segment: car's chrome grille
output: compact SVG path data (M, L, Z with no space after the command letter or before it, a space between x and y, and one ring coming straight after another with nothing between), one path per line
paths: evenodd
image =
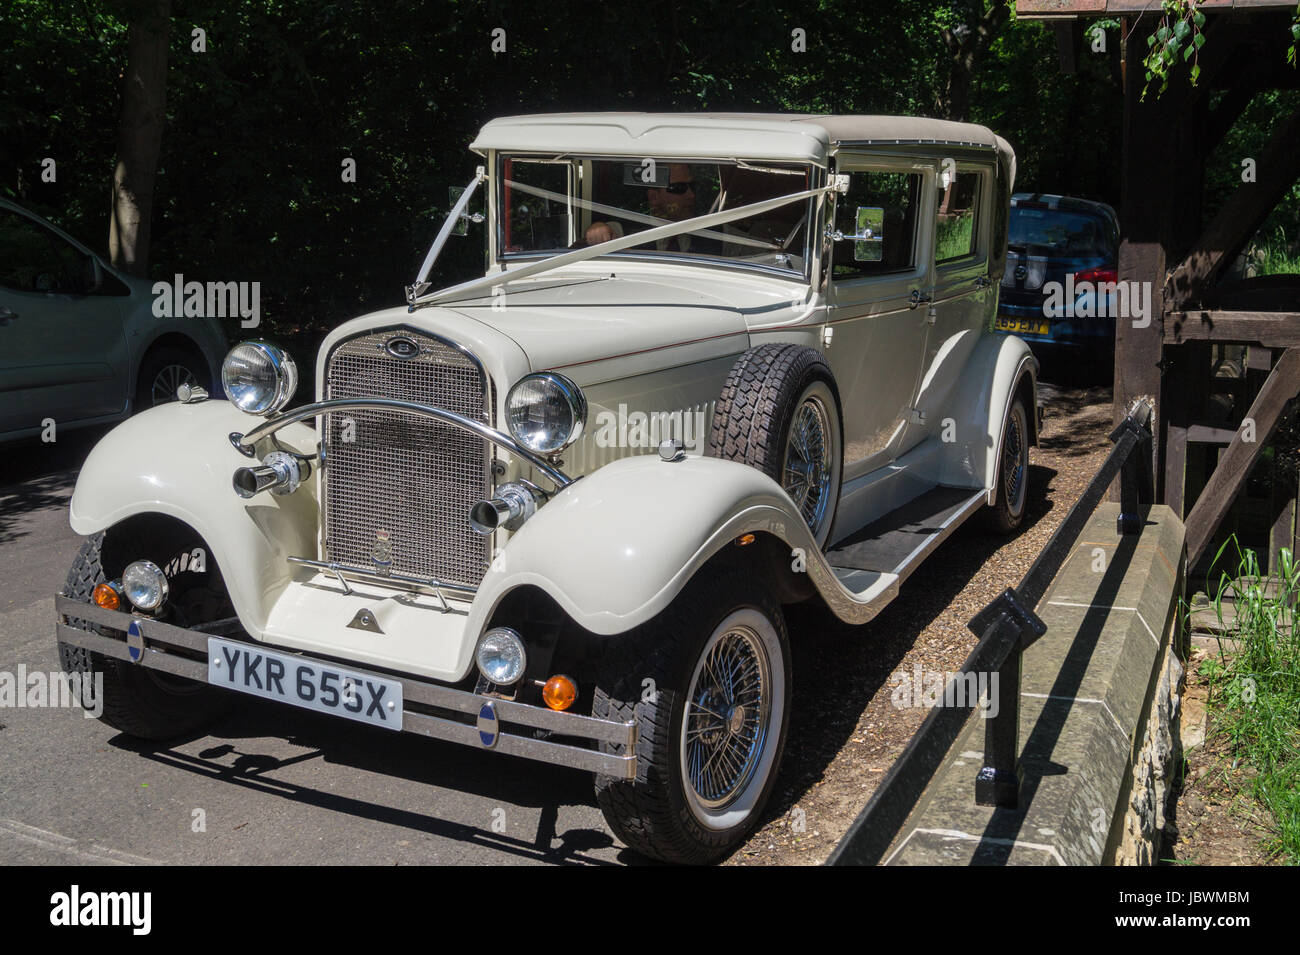
M469 508L490 492L490 447L479 437L440 422L393 412L369 410L326 415L324 424L325 460L322 475L322 505L327 559L370 569L391 553L391 571L471 586L479 584L489 561L490 540L473 532L468 521ZM364 334L335 346L327 360L325 399L384 397L433 405L491 425L491 386L475 358L435 338L402 328ZM387 344L401 337L417 344L419 353L413 358L394 357Z

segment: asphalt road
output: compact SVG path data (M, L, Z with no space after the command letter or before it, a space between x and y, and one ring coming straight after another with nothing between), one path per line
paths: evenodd
M0 864L457 864L621 864L641 861L611 838L595 805L589 775L413 736L391 735L273 703L242 697L239 707L204 736L163 745L140 744L74 708L0 708ZM77 468L99 433L62 435L54 446L37 443L3 446L0 463L0 673L57 671L52 602L80 545L66 517Z

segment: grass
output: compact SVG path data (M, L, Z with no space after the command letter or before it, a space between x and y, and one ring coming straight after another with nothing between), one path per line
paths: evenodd
M1252 246L1249 252L1249 258L1255 269L1255 274L1262 276L1282 274L1300 274L1300 252L1288 241L1283 227L1279 225L1273 232L1261 236Z
M1276 824L1275 837L1265 849L1291 863L1300 863L1300 637L1296 625L1297 596L1300 592L1300 567L1290 551L1282 549L1277 577L1266 581L1253 550L1242 550L1233 536L1217 552L1211 574L1230 545L1236 548L1237 564L1234 574L1221 571L1213 606L1222 625L1225 594L1232 589L1235 609L1235 648L1227 652L1220 637L1218 656L1205 660L1200 671L1209 684L1210 730L1227 742L1234 769L1244 763L1252 770L1247 793L1269 810Z

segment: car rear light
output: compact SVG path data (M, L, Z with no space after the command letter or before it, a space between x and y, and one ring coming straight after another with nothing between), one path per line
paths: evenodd
M1075 273L1074 278L1076 284L1086 282L1097 284L1118 282L1118 274L1115 268L1094 268Z

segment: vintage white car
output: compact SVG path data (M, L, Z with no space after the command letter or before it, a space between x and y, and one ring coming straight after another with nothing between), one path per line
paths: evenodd
M314 402L290 409L298 373L283 351L263 341L238 344L224 362L225 401L196 390L120 425L90 453L71 501L71 526L88 539L57 602L61 659L69 672L105 671L104 720L127 733L159 739L197 730L241 691L346 718L594 772L598 803L614 833L634 850L666 861L705 862L727 854L759 820L778 773L790 713L792 677L784 606L815 599L844 621L867 622L898 594L901 583L960 523L981 510L1004 532L1021 525L1037 428L1036 363L1020 339L992 334L1015 163L1007 143L983 127L907 117L599 113L523 116L489 121L471 146L483 162L447 217L404 306L373 313L337 327L321 345ZM440 249L468 221L487 221L487 275L434 292L425 280ZM480 187L486 213L470 212Z

